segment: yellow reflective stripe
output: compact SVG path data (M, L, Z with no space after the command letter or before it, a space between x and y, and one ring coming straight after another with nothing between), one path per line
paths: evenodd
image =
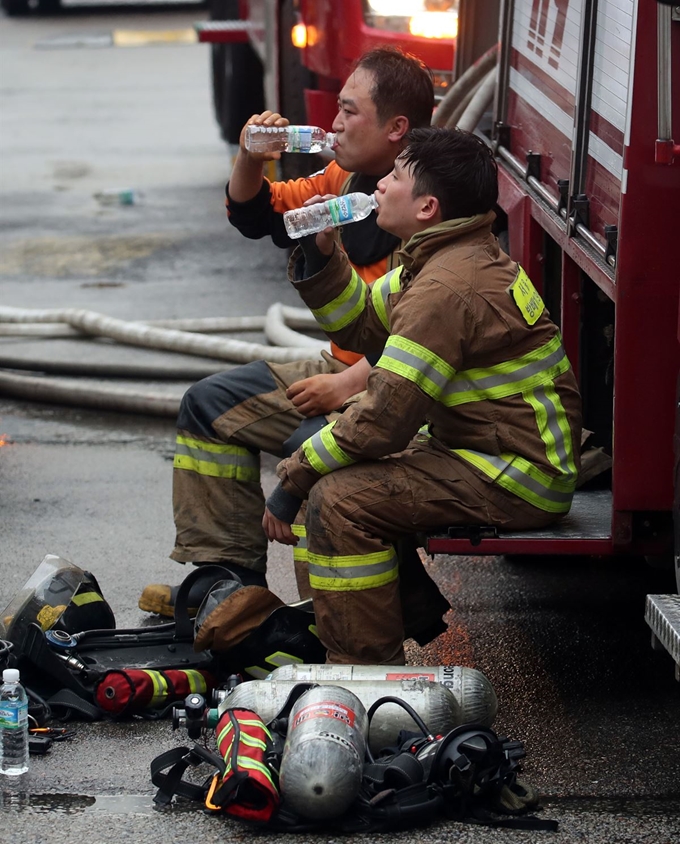
M102 601L104 600L101 594L94 592L84 592L75 594L71 599L72 603L78 606L86 605L87 604Z
M565 478L557 478L551 477L520 456L506 453L497 456L489 455L467 449L452 449L453 453L458 455L489 477L496 483L539 509L554 513L566 513L570 508L575 486L575 477Z
M353 268L348 286L341 294L321 308L311 310L317 322L327 332L335 332L352 323L365 308L367 286Z
M548 385L540 389L527 391L523 393L524 400L531 405L534 411L539 433L546 447L546 456L550 463L561 473L566 477L576 477L576 469L574 460L571 433L566 415L560 399L553 385Z
M298 537L298 544L293 546L293 561L306 562L307 558L307 537L305 525L297 524L291 524L292 534Z
M442 394L456 374L456 370L445 361L427 348L413 341L398 335L393 335L388 338L382 355L378 361L377 366L399 375L416 384L428 395L438 402L441 398Z
M145 674L150 678L153 686L153 693L152 698L148 705L156 706L162 703L167 699L168 691L168 687L166 679L160 672L152 670L144 670L143 668Z
M311 588L327 591L358 591L389 584L398 578L398 559L394 548L365 555L336 556L332 557L308 552L309 575Z
M176 450L173 464L176 469L191 471L201 475L247 482L257 482L260 478L260 470L259 457L243 447L234 445L212 443L178 435L176 441Z
M188 669L181 669L187 679L190 690L193 693L204 693L207 689L207 684L204 676L196 670Z
M332 433L333 428L337 420L334 420L303 443L303 451L313 469L323 476L335 470L351 465L357 461L348 456L338 445Z
M263 740L256 737L250 735L241 731L240 742L248 746L263 750L266 748L266 742Z
M272 778L271 773L266 765L249 757L245 757L237 756L237 763L240 768L250 769L251 770L260 772L271 784L275 788Z
M399 266L378 279L370 285L371 291L371 296L375 312L380 320L385 329L389 331L389 317L387 311L387 303L389 294L400 290L400 277L403 267Z
M458 372L443 392L441 400L445 406L451 407L470 402L500 399L548 384L561 374L569 370L570 365L558 334L553 339L543 346L519 358L486 368L477 368Z
M262 729L266 736L271 740L271 733L261 720L245 719L238 719L240 725L243 725ZM233 725L230 720L217 736L217 741L219 745L225 737L226 738L233 729Z

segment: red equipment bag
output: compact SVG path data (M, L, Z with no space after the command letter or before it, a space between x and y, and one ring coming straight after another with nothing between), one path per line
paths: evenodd
M273 737L258 714L253 711L238 709L228 709L223 713L216 728L216 735L218 751L224 762L224 770L214 776L205 800L206 808L216 811L223 811L241 820L267 824L279 807L279 794L266 761L266 754L273 746Z
M192 669L173 669L163 670L130 669L108 671L96 685L94 695L97 706L107 714L113 716L119 716L129 714L147 714L165 709L168 705L184 700L189 694L196 693L204 695L215 688L216 682L213 676L207 671Z

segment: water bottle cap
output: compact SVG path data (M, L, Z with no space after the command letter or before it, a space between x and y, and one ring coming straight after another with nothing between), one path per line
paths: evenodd
M3 675L2 675L4 683L15 683L19 682L20 677L20 673L18 669L9 668L3 670Z

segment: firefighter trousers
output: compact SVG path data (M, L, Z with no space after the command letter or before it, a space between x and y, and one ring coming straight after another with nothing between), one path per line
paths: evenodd
M234 563L259 572L266 572L267 540L261 526L264 509L264 497L260 482L260 451L280 457L289 456L310 436L326 424L326 417L308 419L300 414L286 395L287 388L294 382L314 375L341 371L347 367L338 361L318 360L279 365L258 361L203 379L191 387L183 397L178 418L178 431L173 473L173 507L177 541L170 558L182 563ZM408 635L418 635L449 609L449 605L423 567L414 544L410 543L399 552L409 563L409 576L404 578L404 617ZM301 597L310 595L306 565L303 507L296 528L301 541L294 551L296 576ZM423 607L428 607L431 615L424 619Z
M343 468L321 478L310 491L306 520L307 558L318 634L327 651L328 663L371 664L404 664L404 621L400 591L400 576L408 575L404 564L398 562L394 542L409 535L449 525L486 524L514 530L543 527L556 519L555 515L541 511L494 484L488 483L440 442L427 435L418 435L403 453Z

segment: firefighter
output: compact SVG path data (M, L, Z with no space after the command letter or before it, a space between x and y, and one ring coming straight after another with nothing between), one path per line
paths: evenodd
M280 483L268 499L263 524L268 539L295 544L290 523L306 498L307 557L317 628L329 663L402 664L404 632L399 594L400 571L393 543L404 536L443 525L489 524L512 530L541 528L569 511L578 473L581 417L579 390L557 328L524 270L501 250L491 230L498 190L496 164L488 144L471 133L430 128L412 130L392 172L377 183L378 225L405 241L400 267L369 286L355 272L328 232L304 239L289 261L289 276L329 337L348 349L369 354L382 349L362 399L308 440L277 468ZM332 302L357 301L350 323L339 311L336 325Z
M346 352L333 344L329 359L279 365L258 361L202 380L187 391L180 408L173 478L173 506L177 535L171 558L182 563L224 563L247 584L265 585L267 541L261 527L265 501L260 484L260 450L282 457L290 455L306 437L323 427L344 402L364 389L370 365L362 356ZM339 95L339 110L332 127L337 134L334 159L321 173L296 181L272 183L263 177L263 161L280 157L280 153L255 154L245 150L245 126L227 190L227 208L230 221L248 238L270 237L278 247L294 245L284 232L283 213L319 193L373 192L379 179L391 170L409 128L429 124L435 100L431 73L420 60L395 49L386 48L370 51L359 60ZM395 263L400 238L376 226L374 216L348 227L338 237L353 266L369 281L380 277ZM422 644L447 628L440 618L450 607L422 567L413 542L401 552L412 560L404 580L413 618L422 619L421 609L428 606L432 613L426 629L408 628ZM153 583L145 588L139 601L140 609L172 616L178 587ZM268 111L251 117L247 124L287 125L286 118ZM308 586L303 547L294 552L303 597ZM190 601L194 609L210 584L197 580Z

